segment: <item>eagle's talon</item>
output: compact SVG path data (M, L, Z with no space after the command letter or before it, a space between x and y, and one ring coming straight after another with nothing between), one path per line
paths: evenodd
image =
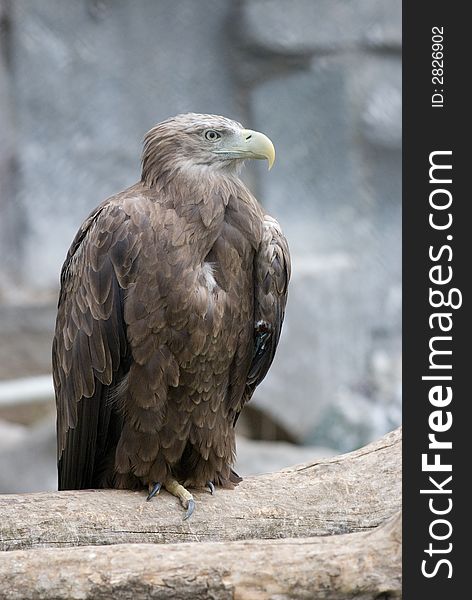
M146 501L150 501L154 496L158 495L162 486L162 483L158 482L151 487L151 485L149 486L150 490L148 495L146 499Z
M195 509L195 502L192 497L192 499L189 499L187 503L187 511L183 519L184 521L190 518L192 515Z
M182 485L176 480L172 478L168 478L164 485L167 491L179 499L181 504L187 511L184 520L187 520L193 513L195 509L195 504L194 499L191 493Z
M215 487L212 481L208 481L206 485L206 486L209 490L209 491L212 496L215 492Z

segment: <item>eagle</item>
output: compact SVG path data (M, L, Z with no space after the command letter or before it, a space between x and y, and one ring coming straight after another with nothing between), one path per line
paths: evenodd
M290 273L290 258L287 242L277 221L267 214L238 176L245 159L266 159L270 169L276 157L271 139L223 116L187 113L160 122L145 135L140 182L102 202L86 219L75 236L63 265L52 356L57 415L58 490L101 488L147 489L149 501L163 487L179 499L189 518L196 506L189 488L233 488L242 480L232 468L235 458L235 427L239 414L269 370L274 357L284 317Z

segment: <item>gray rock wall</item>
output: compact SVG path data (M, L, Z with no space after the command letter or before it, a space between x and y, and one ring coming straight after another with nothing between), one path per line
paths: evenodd
M74 0L17 0L13 3L0 2L8 8L8 54L0 51L0 251L3 255L0 297L14 299L11 290L14 282L24 301L34 303L37 298L55 297L60 266L76 229L89 211L104 198L138 179L141 140L147 129L164 117L183 111L214 112L232 117L267 133L275 142L278 162L269 174L260 163L250 167L246 178L269 212L281 221L293 253L293 277L283 336L274 366L253 400L255 405L285 427L296 440L345 450L361 444L397 425L400 421L401 225L401 4L399 0L139 0ZM50 330L44 330L44 351L49 352Z
M19 245L16 240L15 230L19 229L18 215L14 205L15 146L15 132L13 122L12 98L8 66L9 51L8 38L8 6L5 0L0 0L0 258L0 281L8 274L12 277L19 265L15 258L19 252ZM2 286L0 282L0 302L2 298Z

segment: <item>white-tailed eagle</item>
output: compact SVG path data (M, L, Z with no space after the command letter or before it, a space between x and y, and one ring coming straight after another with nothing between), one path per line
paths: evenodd
M162 486L178 497L190 516L195 504L186 487L207 486L213 493L214 485L232 487L241 480L231 468L235 457L235 425L238 415L266 374L275 355L284 316L290 270L288 245L276 220L267 215L237 175L245 159L267 159L271 167L276 153L268 137L221 116L190 113L176 116L158 124L145 135L141 182L101 203L83 223L71 245L61 273L61 286L53 351L53 369L57 406L59 489L103 488L148 489L150 499Z

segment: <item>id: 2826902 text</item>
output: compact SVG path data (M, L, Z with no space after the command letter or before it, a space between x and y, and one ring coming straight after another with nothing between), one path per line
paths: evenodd
M432 63L431 64L431 78L433 93L432 92L431 102L433 108L442 108L444 104L444 27L435 26L432 27L431 48Z

